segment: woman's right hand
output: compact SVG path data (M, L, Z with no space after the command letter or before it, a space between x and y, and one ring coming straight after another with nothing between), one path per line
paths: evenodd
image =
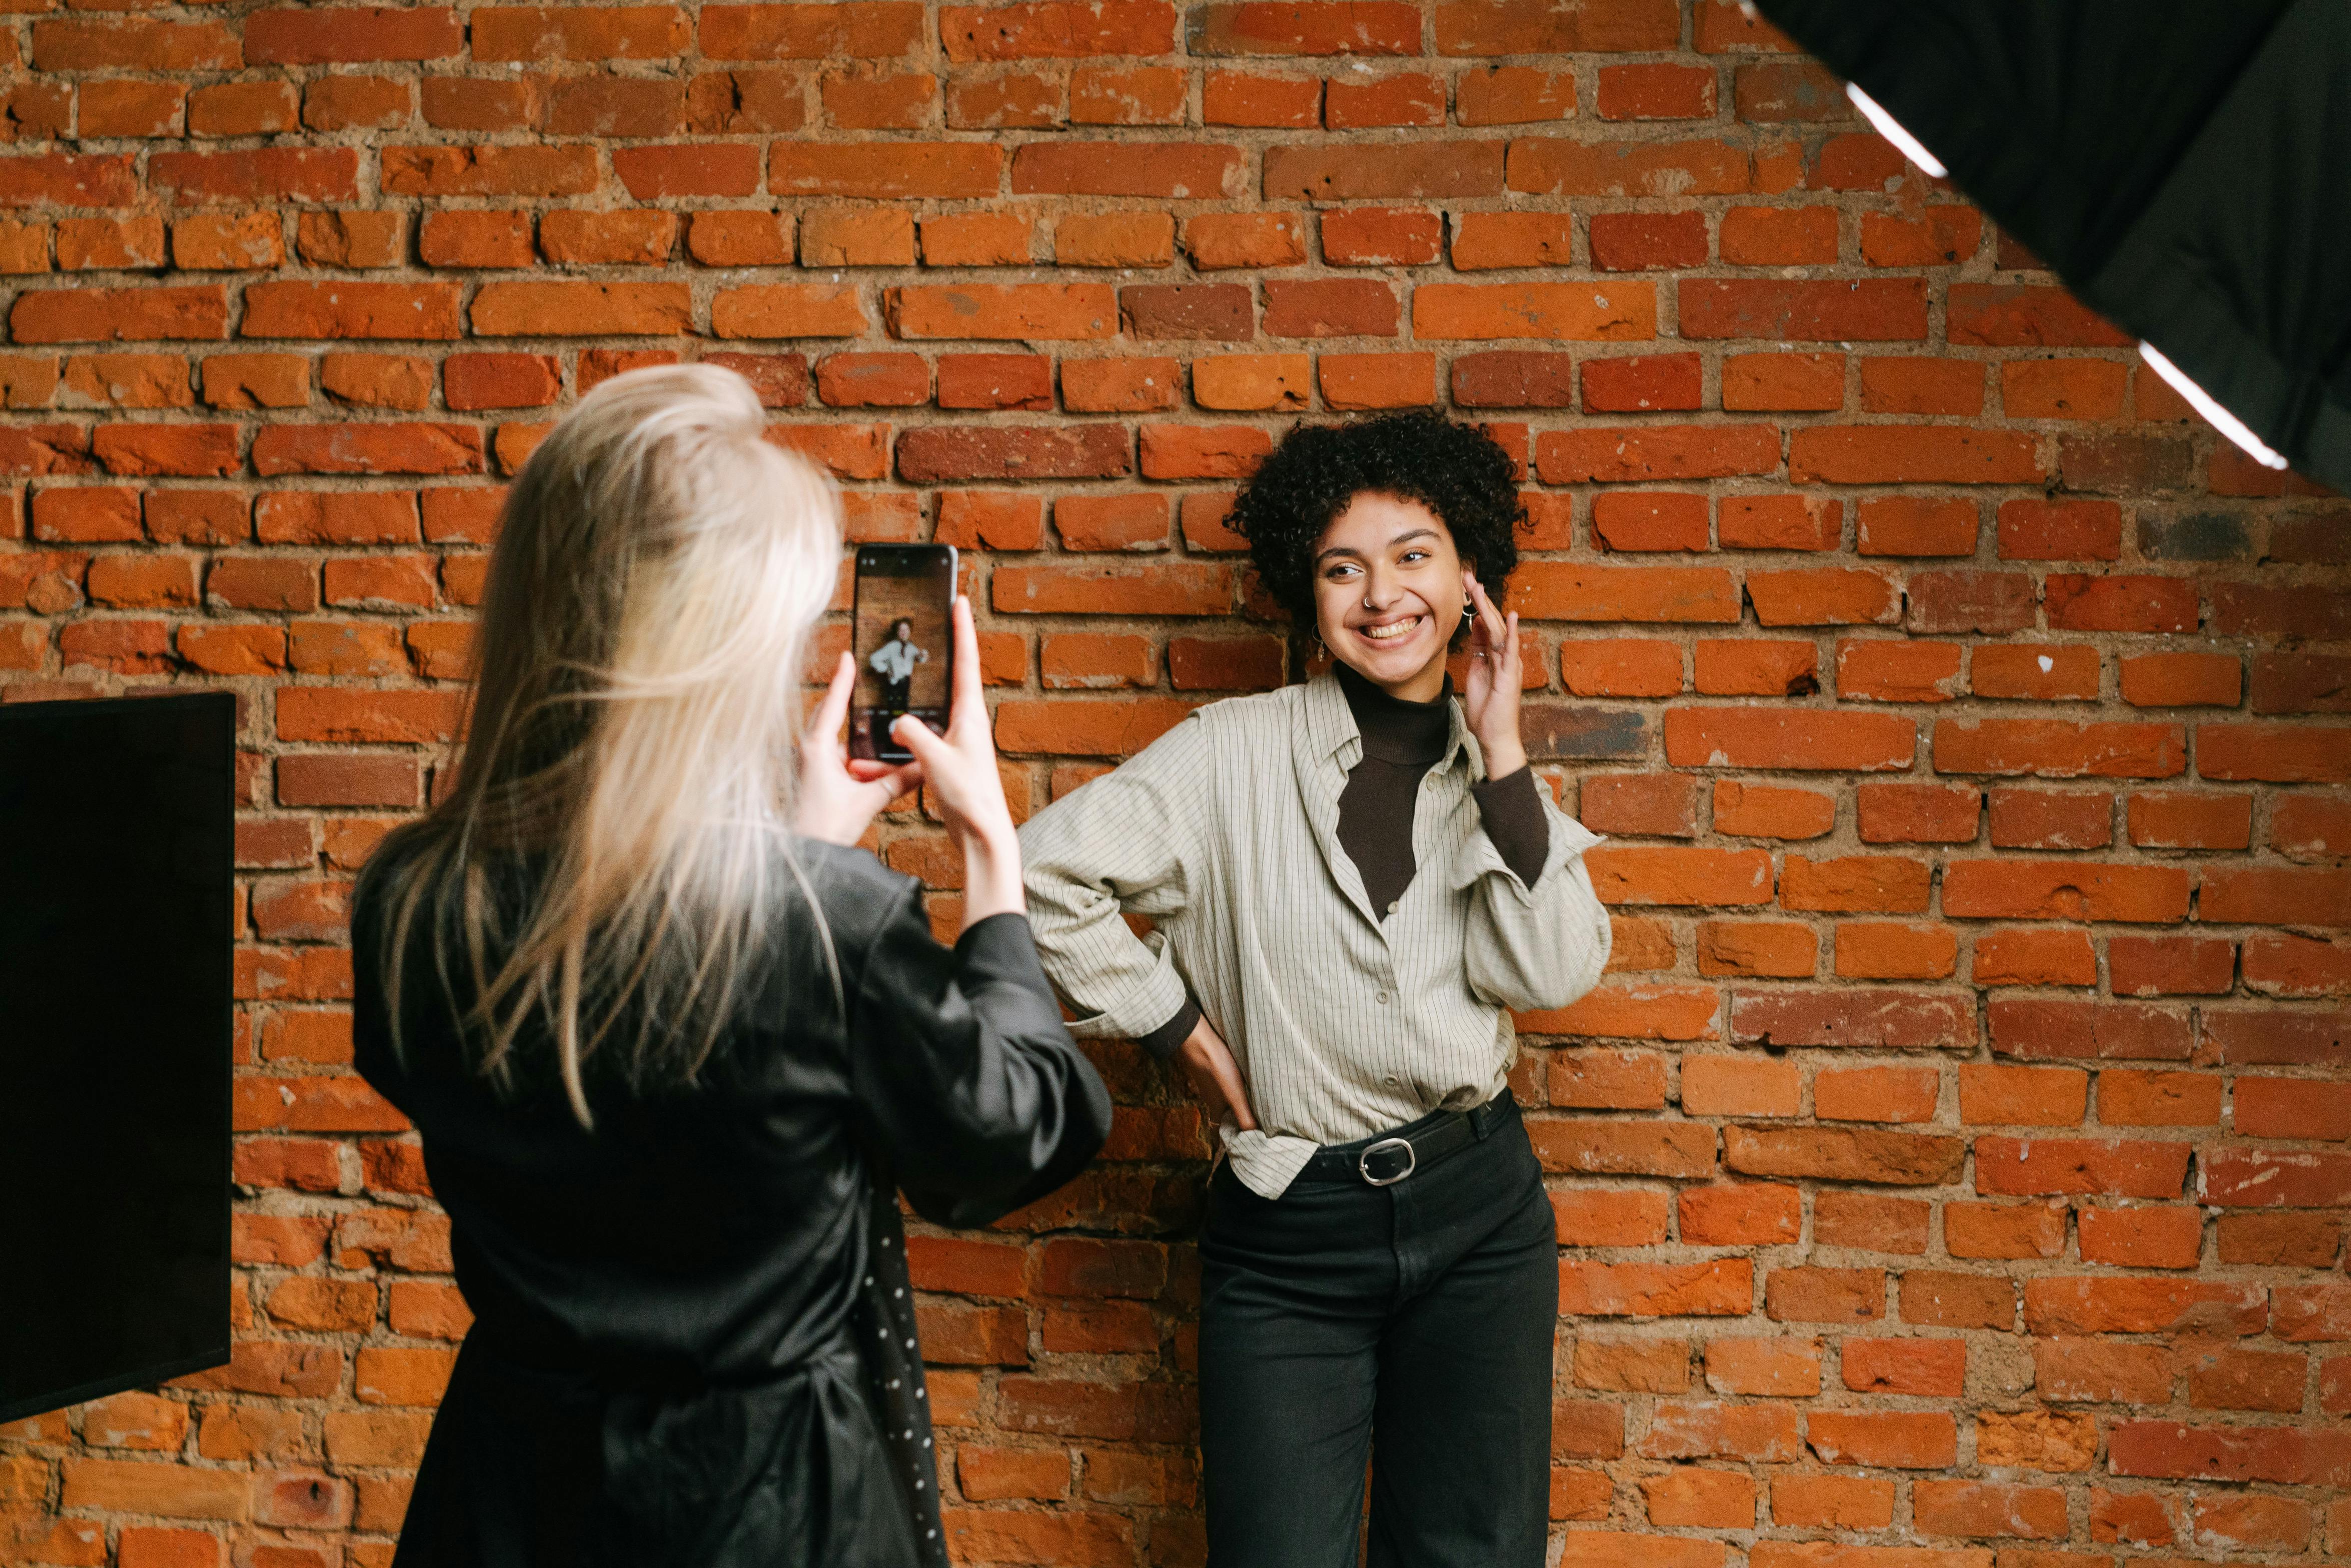
M1004 795L986 704L975 628L968 599L958 594L953 611L954 657L952 706L947 731L941 737L912 715L901 716L892 727L892 737L913 754L967 864L963 928L998 913L1026 913L1018 839Z
M1241 1131L1258 1130L1241 1075L1228 1046L1204 1015L1179 1046L1176 1054L1195 1094L1214 1123L1220 1125L1230 1121Z

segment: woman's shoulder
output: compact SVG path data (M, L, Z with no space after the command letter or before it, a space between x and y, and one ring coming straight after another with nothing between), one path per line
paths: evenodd
M1302 685L1290 685L1267 691L1222 699L1196 708L1189 717L1203 726L1203 734L1221 745L1237 742L1252 746L1276 736L1286 735L1298 721L1308 688Z
M916 880L883 864L874 855L863 849L802 838L794 840L785 852L791 862L784 865L778 891L788 909L805 906L799 879L806 879L807 894L814 897L838 950L859 953L871 946L892 916L920 889Z

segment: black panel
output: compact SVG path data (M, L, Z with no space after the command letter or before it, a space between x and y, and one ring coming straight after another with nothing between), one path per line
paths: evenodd
M235 697L210 693L110 701L0 706L0 1421L162 1379L227 1361Z

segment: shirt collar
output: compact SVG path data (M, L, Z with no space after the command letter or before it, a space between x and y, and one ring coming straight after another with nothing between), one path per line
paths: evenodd
M1350 771L1363 758L1363 743L1360 729L1337 676L1328 670L1308 681L1304 693L1304 726L1315 757L1335 758L1342 772ZM1475 753L1458 701L1447 697L1448 732L1445 753L1433 770L1442 770Z

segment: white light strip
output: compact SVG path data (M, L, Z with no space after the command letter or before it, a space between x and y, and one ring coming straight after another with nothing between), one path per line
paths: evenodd
M1929 152L1920 142L1855 84L1848 82L1846 91L1849 99L1874 128L1930 177L1942 178L1948 173L1945 165Z
M2250 428L2196 384L2149 342L2141 341L2138 349L2143 358L2170 385L2182 395L2202 417L2265 467L2282 471L2289 466L2287 460L2259 439Z

